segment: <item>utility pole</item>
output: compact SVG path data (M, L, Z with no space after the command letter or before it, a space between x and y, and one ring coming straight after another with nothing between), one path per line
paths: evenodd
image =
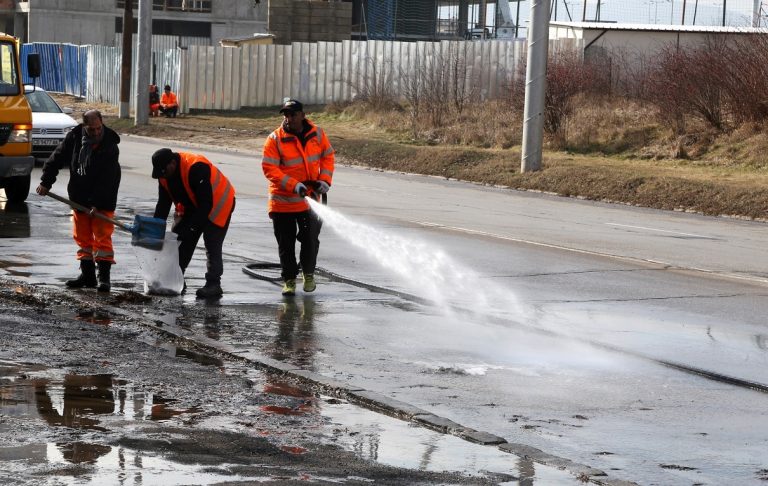
M585 22L586 20L587 2L587 0L583 0L583 9L582 22ZM532 8L533 10L533 7Z
M132 54L133 13L133 0L124 0L124 5L122 47L122 56L121 69L120 92L119 118L126 119L130 117L130 92L131 76Z
M685 25L686 6L686 0L683 0L683 4L682 15L681 25Z
M482 30L481 31L481 39L486 39L485 31L486 25L487 4L487 0L480 0L480 5L478 19L479 26Z
M138 29L138 39L137 46L138 56L136 66L136 93L135 98L136 102L135 111L135 125L147 125L149 116L149 98L148 87L150 80L151 43L152 35L152 22L151 18L152 8L152 0L139 0Z
M521 172L528 172L537 171L541 169L546 91L546 83L549 35L549 0L531 0L531 26L528 37L528 45L524 117L522 149Z
M724 27L726 24L726 14L727 0L723 0L723 13L722 26Z
M762 1L760 0L754 0L753 9L752 27L759 28L761 23L761 19Z

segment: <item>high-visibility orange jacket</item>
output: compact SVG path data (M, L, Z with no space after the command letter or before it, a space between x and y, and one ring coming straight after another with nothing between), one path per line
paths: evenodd
M179 152L180 158L179 170L183 185L187 193L193 204L197 205L197 200L195 195L190 186L189 179L190 168L193 164L202 162L209 166L210 172L210 181L212 189L213 201L212 207L207 218L215 225L221 227L225 227L230 214L233 208L235 196L235 190L229 181L208 159L201 155L191 153ZM172 195L166 178L160 177L159 182L172 198Z
M304 147L299 138L283 129L282 125L268 137L263 148L262 169L269 182L268 212L301 212L309 209L309 204L300 196L294 192L296 185L300 182L321 180L331 186L335 162L334 151L324 131L306 119L310 128L305 137Z
M172 92L166 92L164 91L160 99L160 104L165 107L166 106L178 106L178 103L176 94Z

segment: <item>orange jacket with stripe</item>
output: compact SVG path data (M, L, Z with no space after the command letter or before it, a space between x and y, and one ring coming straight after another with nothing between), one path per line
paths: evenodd
M294 135L285 131L281 126L268 137L263 148L262 169L269 182L268 212L286 213L308 211L309 205L304 199L293 191L299 182L321 180L331 186L335 162L334 151L324 131L306 119L310 128L305 137L305 145Z
M174 106L178 106L178 102L176 94L172 92L163 92L163 93L160 99L160 104L163 106L168 106L172 107Z
M190 167L196 163L204 163L209 166L210 172L210 181L212 189L213 201L212 207L207 218L214 224L220 227L224 227L233 208L235 195L235 190L229 181L208 159L201 155L191 153L179 152L180 158L179 170L183 185L187 194L194 204L197 205L196 197L190 186L189 179ZM172 197L166 178L160 177L159 182L168 193ZM183 213L183 208L179 208L177 203L177 212Z

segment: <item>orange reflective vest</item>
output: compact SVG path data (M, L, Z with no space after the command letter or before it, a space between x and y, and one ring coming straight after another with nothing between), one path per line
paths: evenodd
M196 197L189 183L189 175L190 167L195 163L204 163L209 166L210 172L210 181L212 189L213 203L208 219L217 226L224 227L233 208L235 196L235 190L229 181L208 159L201 155L191 153L179 152L180 158L179 170L183 185L188 195L194 204L197 205ZM160 177L159 182L172 198L172 195L166 178ZM176 203L177 211L183 214L183 208L180 208L180 204Z
M268 137L263 148L262 169L269 182L268 212L301 212L309 209L309 204L300 196L293 191L299 182L321 180L331 186L334 169L335 153L324 131L306 119L311 128L305 137L305 145L294 135L285 131L282 125Z

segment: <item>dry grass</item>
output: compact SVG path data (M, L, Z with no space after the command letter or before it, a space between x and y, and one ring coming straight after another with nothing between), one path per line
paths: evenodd
M516 103L499 101L472 105L459 114L451 113L438 128L417 125L416 136L406 107L376 112L362 103L308 107L309 117L326 129L341 162L402 172L426 174L527 190L545 191L568 196L617 202L661 209L693 211L711 215L725 215L768 220L768 139L763 126L748 126L724 135L693 125L685 136L677 136L659 122L654 110L626 100L578 98L567 120L563 139L547 141L543 169L535 173L520 174L521 116L513 110ZM168 140L181 140L244 149L259 153L264 139L282 120L275 109L245 109L238 112L199 112L173 119L153 118L148 126L132 127L132 120L117 120L114 108L102 106L106 123L121 132L140 134ZM86 106L72 97L60 97L64 105L74 106L79 114Z

